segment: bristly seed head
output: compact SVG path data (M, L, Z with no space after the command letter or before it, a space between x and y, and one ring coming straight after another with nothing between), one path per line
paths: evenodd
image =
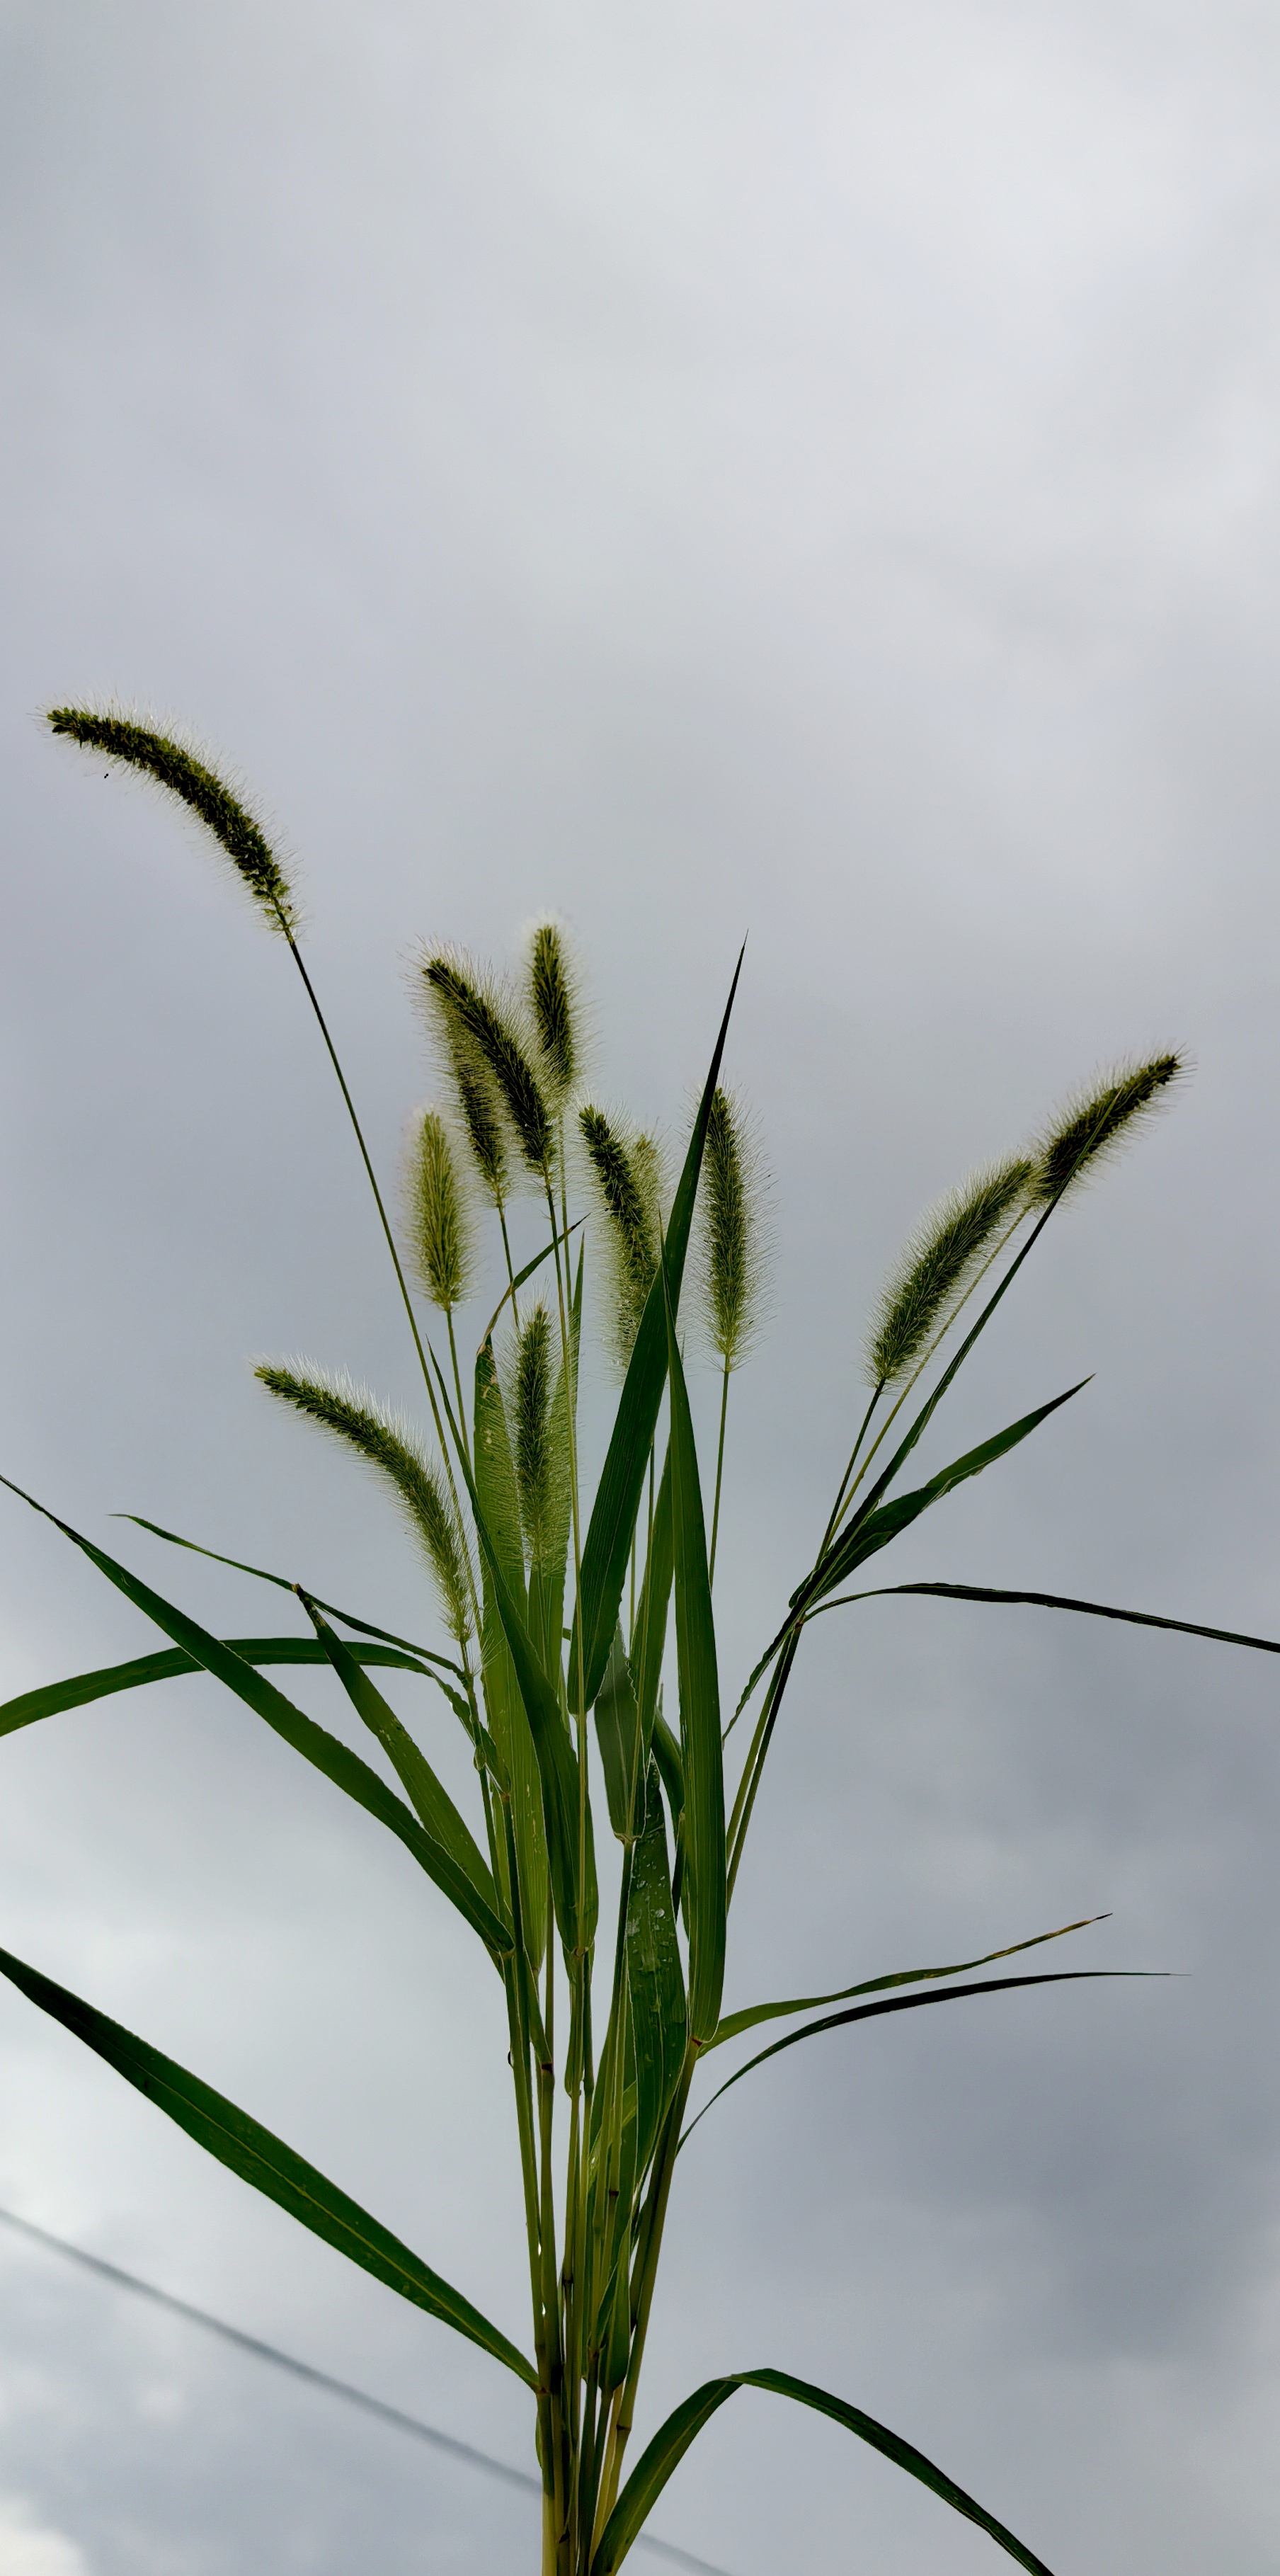
M556 1110L562 1108L579 1071L579 993L575 962L561 926L552 919L536 925L531 935L528 954L530 1007L538 1039L546 1090Z
M544 1093L530 1062L516 1018L466 958L448 950L423 953L420 963L424 992L453 1056L455 1067L467 1059L491 1078L527 1168L545 1179L554 1167L556 1134ZM468 1130L475 1151L475 1130L469 1117Z
M471 1288L474 1264L471 1214L455 1164L451 1142L443 1120L433 1108L420 1112L413 1122L406 1159L403 1193L414 1266L431 1301L446 1312L466 1298Z
M719 1087L713 1095L707 1128L699 1193L700 1285L713 1347L730 1371L745 1355L758 1324L765 1279L764 1182L759 1153L744 1108L735 1095Z
M867 1377L873 1386L889 1385L906 1373L950 1317L1001 1223L1012 1222L1029 1201L1035 1178L1035 1165L1022 1157L980 1171L931 1210L911 1236L899 1265L882 1292L867 1346Z
M516 1345L513 1396L515 1470L524 1535L533 1559L540 1557L552 1501L552 1447L550 1415L552 1398L550 1321L545 1303L538 1301L528 1311L519 1329Z
M1041 1143L1033 1186L1036 1198L1047 1205L1056 1201L1115 1147L1132 1122L1154 1108L1169 1085L1186 1071L1185 1059L1174 1052L1140 1063L1122 1063L1090 1091L1079 1093Z
M344 1378L333 1378L302 1363L292 1369L262 1362L254 1372L268 1390L349 1443L360 1456L389 1479L409 1523L425 1548L448 1626L460 1645L465 1645L472 1626L465 1537L454 1502L437 1468L426 1458L408 1426L384 1412L367 1393Z
M147 728L118 713L90 708L61 707L46 711L51 731L124 763L147 776L189 808L219 842L271 925L292 938L298 928L298 913L288 881L259 824L213 770L189 748L169 736Z
M641 1136L629 1145L615 1122L591 1104L579 1111L579 1126L599 1200L607 1221L606 1240L613 1286L615 1352L621 1367L626 1368L658 1263L661 1234L662 1157L655 1137Z

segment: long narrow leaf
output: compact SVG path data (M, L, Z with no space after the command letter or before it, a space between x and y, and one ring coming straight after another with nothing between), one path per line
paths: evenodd
M0 1705L0 1737L44 1718L116 1693L185 1675L204 1669L193 1656L178 1648L171 1648L30 1690ZM313 1665L326 1663L325 1651L316 1638L270 1637L225 1640L232 1652L251 1665ZM359 1644L351 1649L360 1663L411 1670L427 1678L435 1678L411 1654L378 1644Z
M945 1467L924 1486L883 1505L865 1519L856 1520L835 1542L791 1606L820 1598L867 1557L881 1549L939 1499L1011 1451L1087 1384L1086 1378Z
M644 2173L673 2096L685 2053L687 2030L686 2000L673 1909L664 1818L657 1769L651 1758L645 1787L644 1822L633 1852L626 1925L626 1958L636 2070L637 2172Z
M742 964L740 953L666 1233L665 1272L656 1273L639 1325L583 1549L580 1598L575 1611L569 1661L570 1693L576 1708L579 1685L579 1635L585 1679L585 1706L592 1704L607 1665L624 1586L631 1542L667 1372L666 1296L677 1311L707 1127Z
M718 2022L723 1984L726 1931L726 1872L723 1755L716 1645L696 1448L672 1302L666 1308L671 1412L672 1520L681 1749L684 1775L683 1843L690 1949L688 2016L690 2037L697 2043L710 2037Z
M700 2431L723 2403L741 2387L752 2387L793 2399L833 2419L920 2482L989 2535L1031 2576L1052 2576L1045 2563L912 2445L857 2408L818 2387L782 2372L766 2368L736 2373L708 2381L674 2409L637 2462L618 2499L592 2560L591 2576L612 2576L638 2537L658 2495Z
M821 2018L779 2039L747 2061L711 2097L685 2132L680 2144L685 2144L702 2118L729 2089L769 2059L811 2037L862 2020L990 1993L1058 1982L1090 1981L1104 1978L1160 1976L1168 1972L1102 1970L1079 1970L979 1981L964 1986L942 1987L926 1994L896 1995Z
M1280 1641L1125 1609L1069 1597L1029 1591L1016 1591L942 1582L919 1582L873 1589L824 1602L811 1615L822 1615L826 1610L865 1599L903 1595L920 1595L992 1604L1038 1606L1171 1631L1280 1655Z
M828 1993L788 1999L749 2007L721 2019L711 2039L703 2044L704 2054L766 2021L843 2002L857 1996L885 1991L896 1987L965 1974L974 1969L1017 1954L1110 1918L1103 1915L1083 1919L969 1960L933 1968L890 1974Z
M0 1972L38 2007L78 2037L216 2159L370 2274L504 2363L531 2388L538 2384L535 2368L495 2326L386 2228L262 2125L181 2066L61 1986L1 1949Z
M448 1857L423 1829L415 1815L374 1770L344 1744L310 1719L239 1655L5 1477L1 1483L52 1522L91 1559L101 1573L197 1663L219 1680L338 1788L399 1837L433 1881L458 1902L457 1894L441 1875L441 1862ZM510 1950L510 1939L495 1916L483 1937L499 1950Z
M560 1705L531 1641L522 1609L505 1575L502 1546L491 1532L464 1449L459 1446L457 1462L468 1488L482 1558L530 1728L539 1771L551 1886L557 1923L567 1952L586 1952L594 1935L595 1887L589 1846L587 1887L579 1888L578 1845L578 1780L576 1760ZM449 1401L441 1379L444 1403Z
M433 1873L437 1883L491 1948L510 1950L512 1936L500 1917L498 1894L490 1872L464 1820L422 1752L363 1668L357 1657L310 1602L306 1601L319 1641L358 1715L384 1748L416 1810L427 1836L440 1854Z
M290 1593L297 1589L293 1579L227 1556L188 1539L140 1515L122 1512L114 1515L170 1544L241 1572ZM328 1616L367 1637L399 1647L423 1661L448 1670L465 1685L466 1675L462 1667L450 1658L366 1621L309 1591L309 1596Z
M755 1665L737 1703L726 1735L732 1730L760 1680L784 1644L831 1589L871 1555L887 1544L942 1496L1010 1450L1087 1383L1087 1379L953 1463L923 1487L873 1511L865 1504L790 1598L790 1614ZM875 1490L881 1491L889 1471Z

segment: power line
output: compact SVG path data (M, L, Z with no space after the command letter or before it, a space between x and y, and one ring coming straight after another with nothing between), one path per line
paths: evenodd
M542 2497L541 2480L246 2332L0 2206L0 2222L90 2272L182 2318L255 2357L494 2478ZM726 2572L694 2554L642 2531L633 2544L701 2576L726 2576Z

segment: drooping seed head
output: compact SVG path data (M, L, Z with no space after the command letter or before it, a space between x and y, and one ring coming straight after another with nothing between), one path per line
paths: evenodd
M758 1324L766 1276L765 1181L757 1142L741 1102L724 1088L717 1088L713 1095L705 1142L699 1192L699 1287L713 1347L730 1370L743 1358Z
M261 827L243 803L195 751L172 736L144 726L112 709L64 707L47 710L46 720L54 733L124 764L147 777L186 806L215 837L272 927L290 937L297 933L299 916L289 883Z
M1002 1226L1011 1225L1028 1203L1035 1181L1035 1166L1023 1157L983 1169L937 1204L918 1225L881 1296L868 1339L866 1369L872 1386L889 1385L907 1373L950 1318Z
M1114 1150L1135 1122L1157 1107L1169 1086L1186 1072L1185 1059L1172 1051L1141 1063L1123 1062L1073 1099L1040 1144L1033 1186L1036 1199L1049 1205L1096 1168L1100 1160Z
M403 1195L413 1261L421 1283L434 1304L446 1311L465 1299L471 1288L474 1266L471 1216L445 1123L433 1108L419 1112L412 1123L406 1160Z
M269 1391L344 1440L370 1465L389 1480L408 1523L423 1546L435 1580L447 1626L461 1646L466 1643L472 1628L466 1540L454 1502L440 1473L425 1456L408 1426L379 1407L371 1396L344 1377L332 1377L301 1362L292 1368L260 1363L254 1373Z
M530 1058L516 1012L466 958L450 950L425 951L420 958L421 989L455 1059L468 1057L488 1074L527 1168L545 1178L554 1165L556 1136L548 1104Z
M580 1067L580 1009L579 980L576 964L561 924L549 919L534 927L528 945L529 1003L539 1048L544 1086L554 1107L559 1111L571 1091Z
M597 1199L605 1218L605 1239L612 1290L614 1354L623 1368L627 1365L658 1263L661 1234L661 1157L656 1138L644 1136L628 1143L619 1121L611 1119L597 1107L586 1104L579 1112L579 1124Z

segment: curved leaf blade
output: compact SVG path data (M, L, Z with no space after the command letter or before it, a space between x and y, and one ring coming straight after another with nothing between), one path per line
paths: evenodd
M297 1588L294 1580L227 1556L188 1539L140 1515L129 1513L114 1514L167 1543L266 1582L274 1587L293 1593ZM321 1610L362 1635L400 1648L426 1663L446 1669L465 1685L465 1670L451 1658L372 1624L311 1592Z
M0 1974L110 2065L216 2159L361 2268L504 2363L531 2388L538 2386L535 2367L482 2313L364 2209L256 2120L174 2061L60 1985L6 1951L0 1949Z
M433 1874L438 1884L490 1948L510 1949L512 1935L499 1914L499 1901L493 1878L464 1820L422 1752L365 1671L349 1646L328 1625L316 1607L303 1596L321 1645L358 1715L382 1746L397 1773L438 1856Z
M919 1595L991 1604L1037 1606L1177 1632L1218 1642L1232 1643L1255 1650L1280 1654L1280 1641L1152 1614L1146 1614L1076 1598L1029 1591L1017 1591L943 1582L919 1582L873 1589L844 1597L841 1601L824 1602L814 1616L848 1602L900 1595Z
M950 1464L920 1488L881 1506L864 1518L857 1518L835 1543L791 1604L795 1609L821 1597L870 1555L880 1550L940 1498L1015 1448L1052 1414L1091 1381L1086 1378Z
M779 2039L747 2061L714 2093L683 2134L681 2146L686 2143L701 2119L727 2091L765 2061L813 2036L862 2020L999 1991L1043 1985L1047 1983L1166 1975L1159 1971L1079 1970L977 1981L969 1985L942 1987L926 1994L896 1995L821 2018Z
M429 1877L458 1903L453 1865L411 1811L375 1771L346 1746L309 1718L238 1654L6 1478L1 1483L52 1522L89 1557L101 1573L197 1663L220 1681L338 1788L400 1838ZM495 1951L510 1951L511 1939L495 1915L483 1937Z
M709 2041L703 2043L703 2054L766 2021L906 1985L966 1974L974 1969L1020 1953L1110 1918L1102 1914L1079 1920L969 1960L933 1968L893 1973L825 1994L794 1998L748 2007L722 2019Z
M98 1670L86 1672L31 1690L0 1705L0 1736L69 1709L91 1703L106 1696L193 1673L205 1668L182 1648L171 1648ZM244 1662L254 1665L317 1665L328 1660L318 1639L289 1637L237 1638L224 1641ZM436 1679L412 1654L387 1646L359 1643L350 1650L362 1665L372 1664L414 1671L426 1678Z
M611 2576L640 2535L648 2513L677 2465L710 2418L741 2387L751 2387L790 2398L829 2417L923 2484L954 2510L979 2526L1031 2576L1052 2576L1045 2563L914 2446L862 2411L811 2383L768 2367L735 2373L706 2382L674 2409L639 2459L613 2509L591 2563L591 2576Z

